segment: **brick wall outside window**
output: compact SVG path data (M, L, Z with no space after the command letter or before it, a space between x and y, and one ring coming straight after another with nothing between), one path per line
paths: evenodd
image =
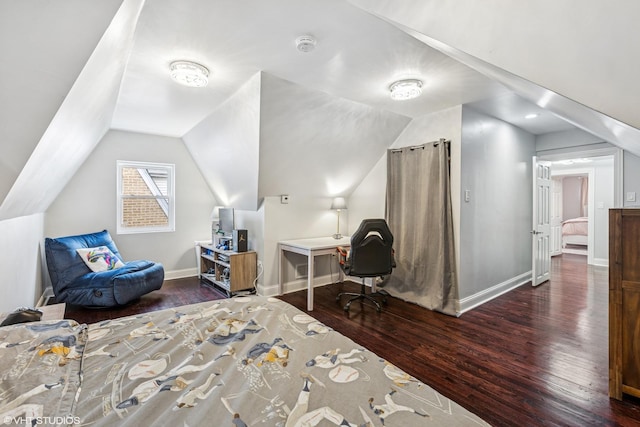
M123 200L122 224L126 227L141 227L164 226L168 224L168 218L158 203L155 199L142 199L128 198ZM152 194L136 168L127 167L122 169L122 176L123 194L129 195L152 196Z

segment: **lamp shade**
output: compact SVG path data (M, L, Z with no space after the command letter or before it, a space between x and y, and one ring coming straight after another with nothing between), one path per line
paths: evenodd
M342 197L335 197L332 202L331 209L336 210L340 210L347 209L346 200Z

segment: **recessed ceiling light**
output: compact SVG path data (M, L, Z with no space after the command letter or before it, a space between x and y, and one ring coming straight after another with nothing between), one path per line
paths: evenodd
M406 79L404 80L400 80L393 83L389 86L390 93L392 100L407 100L415 98L421 95L422 81L415 79Z
M205 67L194 62L186 61L175 61L170 64L170 74L173 79L180 84L191 87L205 87L208 83L209 70Z
M533 119L538 117L538 114L536 113L532 113L527 115L526 114L525 119Z

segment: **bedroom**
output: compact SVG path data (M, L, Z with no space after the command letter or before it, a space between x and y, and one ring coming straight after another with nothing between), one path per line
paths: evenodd
M22 69L5 66L2 82L16 82L11 88L6 87L12 108L3 112L3 160L8 166L3 168L1 221L2 299L7 309L34 303L46 284L39 247L44 236L89 231L105 223L116 224L110 161L123 156L148 160L174 158L180 173L186 174L181 193L184 204L180 233L169 236L121 236L119 240L128 258L147 256L162 260L176 276L193 273L193 241L203 239L208 234L210 213L221 186L230 196L255 176L256 163L247 167L249 173L221 182L208 183L180 137L111 129L100 121L96 127L103 126L72 146L55 149L67 139L40 140L105 30L121 2L104 2L104 10L89 12L78 1L50 7L30 23L26 17L33 17L28 3L3 7L16 8L2 14L7 34L5 60L30 65ZM384 196L378 191L384 171L380 160L389 140L372 150L365 150L366 160L360 152L335 149L336 155L320 157L329 175L312 181L299 178L296 193L287 187L270 190L260 208L242 211L242 225L260 237L253 242L271 273L264 276L264 287L275 286L274 243L284 238L323 234L334 230L334 214L328 210L331 197L324 185L345 183L343 174L354 164L361 175L360 186L352 188L346 228L353 231L361 217L381 214ZM515 243L497 244L486 251L483 241L491 237L491 228L485 225L500 222L491 213L495 205L486 205L461 215L460 228L467 231L481 229L483 236L461 245L460 261L465 267L462 280L468 283L461 296L472 306L476 295L506 289L522 280L528 269L528 236ZM318 90L291 83L267 74L255 78L253 89L265 82L260 99L236 93L239 88L226 88L229 101L211 126L219 127L233 112L234 106L247 102L260 107L262 123L270 126L258 128L255 119L223 128L226 140L244 130L260 133L260 151L277 142L279 134L288 134L293 141L312 140L316 132L323 137L331 137L339 149L340 138L318 123L309 123L310 109L284 120L288 113L278 102L284 90L288 99L323 99ZM409 145L416 139L450 136L460 142L465 123L479 127L494 125L503 132L518 133L498 120L480 118L477 112L456 104L417 117L395 142ZM635 86L635 78L626 81L628 87L610 89L616 101L603 105L608 99L592 99L590 90L574 94L566 80L548 85L542 69L529 78L622 121L638 125L625 111L633 111L633 100L625 109L622 95ZM470 156L460 160L460 188L471 188L473 200L485 189L505 184L500 176L484 177L483 171L501 167L481 157L480 147L468 146ZM259 162L260 172L274 175L260 176L260 185L287 182L281 175L298 160L301 169L312 170L317 167L304 157L281 156L290 151L281 147ZM639 190L634 164L639 164L630 145L624 159L633 166L625 168L625 192ZM526 184L507 188L514 198L502 200L505 216L514 209L510 201L528 203ZM625 82L624 77L601 82L594 78L580 87L608 87ZM520 165L534 150L532 136L525 151L511 153ZM610 45L623 46L632 38L609 33ZM84 117L85 101L69 113L71 120ZM453 14L448 18L468 28L470 16ZM256 160L254 155L224 152L236 160ZM505 10L504 15L494 17L506 25L517 11ZM296 122L316 125L303 134L290 132L289 128L302 132ZM280 193L292 194L291 204L284 206L278 202ZM502 270L492 268L502 256L508 260ZM487 146L499 160L502 146ZM251 201L257 205L259 188L252 188ZM588 51L580 64L592 64L588 59L597 56ZM68 135L67 123L52 136ZM599 138L625 146L613 136ZM25 283L18 293L9 283ZM432 30L447 40L446 29ZM476 55L493 63L488 52ZM95 90L97 85L91 80L84 89ZM54 153L57 160L51 163L45 154ZM561 41L571 46L572 40L567 34ZM514 72L517 67L494 60ZM336 122L335 114L327 111L325 116ZM527 230L526 217L517 226ZM76 22L79 13L87 16L83 22ZM472 37L452 44L472 43ZM84 141L90 147L81 153ZM570 62L563 70L574 70ZM626 28L618 23L609 27ZM465 203L458 197L462 211ZM602 131L594 125L594 134ZM606 58L608 48L600 53Z

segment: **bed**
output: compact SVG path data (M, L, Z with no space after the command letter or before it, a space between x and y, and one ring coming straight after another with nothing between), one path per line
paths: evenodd
M562 222L562 244L563 248L567 248L570 245L588 246L588 217L579 217L577 218L569 219Z
M72 425L111 426L115 425L220 426L400 426L417 425L488 426L483 420L371 352L289 304L274 298L249 296L207 302L85 325L69 320L34 322L0 328L0 361L2 368L0 387L0 415L10 424Z

